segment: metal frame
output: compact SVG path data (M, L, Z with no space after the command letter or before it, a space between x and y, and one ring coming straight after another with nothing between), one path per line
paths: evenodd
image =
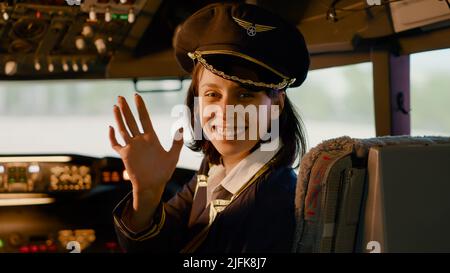
M374 101L376 136L395 135L410 135L410 125L411 121L410 114L410 59L409 55L396 56L387 50L372 50L371 56L373 67Z

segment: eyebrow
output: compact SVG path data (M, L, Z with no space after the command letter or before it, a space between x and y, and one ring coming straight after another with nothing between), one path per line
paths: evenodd
M200 86L201 89L206 87L213 88L221 89L222 88L218 85L213 83L206 83Z
M202 85L201 84L200 89L206 88L205 87L209 88L213 88L217 89L222 90L222 87L220 85L213 83L206 83ZM245 88L241 86L238 85L238 86L231 88L231 90L240 91L250 91Z

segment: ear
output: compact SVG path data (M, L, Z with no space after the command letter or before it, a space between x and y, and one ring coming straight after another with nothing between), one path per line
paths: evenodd
M286 97L286 94L285 90L280 90L277 95L276 98L276 104L277 102L280 108L280 114L284 108L285 101Z

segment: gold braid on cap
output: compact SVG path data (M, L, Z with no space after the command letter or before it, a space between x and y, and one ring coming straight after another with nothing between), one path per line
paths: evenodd
M187 53L189 57L193 60L197 60L207 69L211 72L225 79L240 82L240 83L254 85L254 86L267 88L280 90L285 88L294 83L296 79L294 78L291 79L283 75L279 72L259 61L246 55L237 53L232 51L218 50L213 51L195 51L194 53L190 52ZM231 55L243 58L259 65L273 72L284 79L278 84L272 84L261 82L257 82L247 79L242 79L236 76L231 76L226 74L222 71L215 69L212 65L208 64L206 60L201 56L209 54L218 54Z

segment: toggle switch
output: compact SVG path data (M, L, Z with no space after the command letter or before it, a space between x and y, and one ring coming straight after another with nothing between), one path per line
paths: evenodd
M104 40L101 38L97 38L94 43L99 54L104 54L106 51L106 46Z
M128 18L128 22L131 23L129 24L134 23L135 19L135 14L133 9L130 9L129 11Z
M96 21L97 19L97 18L94 6L91 6L90 8L89 15L89 19L92 21Z
M75 40L75 45L78 50L80 50L80 51L85 49L86 45L86 43L83 37L77 37Z
M9 61L5 63L5 65L4 70L6 75L11 76L15 74L16 74L17 70L17 62L15 61Z
M111 12L109 7L107 7L105 13L104 17L105 16L104 20L105 18L105 22L110 22L112 18Z

